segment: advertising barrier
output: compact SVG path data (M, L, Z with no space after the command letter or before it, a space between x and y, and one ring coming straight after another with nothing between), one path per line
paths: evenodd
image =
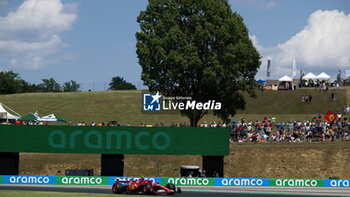
M350 179L325 179L324 182L324 187L350 187Z
M118 154L143 154L166 155L229 155L229 133L227 128L218 128L170 127L118 127L66 126L58 126L52 125L48 126L36 125L0 125L0 152L24 152L47 153L75 153Z
M108 177L92 176L57 176L57 179L56 184L61 185L108 185Z
M176 185L177 186L215 186L215 178L207 178L189 177L163 177L162 180L162 184L172 183Z
M3 179L2 182L4 184L45 184L49 185L56 184L56 177L54 176L18 176L6 175L1 178Z
M147 180L151 180L155 183L165 185L168 183L173 183L177 186L238 186L242 187L246 186L249 187L254 186L259 187L263 186L286 187L350 187L350 179L277 179L255 178L228 178L186 177L143 177ZM141 177L129 177L85 176L28 176L4 175L0 177L0 184L31 184L54 185L113 185L116 179L125 180L130 180L128 179L136 180Z
M324 186L323 180L321 179L270 179L269 182L269 186L274 186L291 187L320 187Z
M255 178L215 178L215 186L269 186L269 179L267 179L261 178L263 179Z

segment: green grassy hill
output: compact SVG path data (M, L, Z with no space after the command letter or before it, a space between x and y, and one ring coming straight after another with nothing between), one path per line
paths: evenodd
M342 178L348 178L350 171L346 164L350 162L348 142L323 142L321 143L249 143L245 144L231 143L230 155L225 157L225 177L295 178L328 178L333 175ZM93 120L106 122L114 119L123 123L129 122L133 125L137 125L141 122L153 124L157 122L162 122L168 125L172 122L180 123L188 120L179 114L153 114L141 112L141 91L108 91L103 92L53 93L38 93L7 95L0 95L0 101L15 110L22 115L32 112L38 111L41 116L51 113L59 115L72 122L84 121L89 122ZM240 112L233 119L238 119L243 116L248 120L260 120L265 116L275 116L278 122L298 119L310 119L320 111L324 113L328 110L336 110L344 106L347 102L348 89L341 89L336 91L337 102L330 102L331 91L324 93L314 89L299 89L294 91L270 91L258 92L257 99L247 98L247 106L245 111ZM92 154L53 154L21 153L20 160L20 174L35 175L63 175L65 169L80 169L93 168L95 173L100 174L100 155ZM125 176L178 176L180 165L201 165L201 156L148 155L125 155ZM300 96L312 94L313 98L312 104L301 104ZM214 116L208 115L201 121L218 121Z
M257 99L247 97L247 109L241 113L252 114L266 113L283 114L315 114L319 112L326 112L327 110L331 110L335 111L342 108L346 105L347 101L347 89L331 89L324 92L317 89L298 89L294 91L271 91L257 92ZM311 104L302 104L301 99L302 96L308 96L310 95L312 96L312 100ZM336 102L331 102L331 94L334 93L336 98Z
M188 122L187 118L177 113L142 113L141 106L142 91L131 91L114 91L92 92L62 93L32 93L8 95L0 95L0 102L10 107L22 115L26 115L30 112L38 111L41 116L53 113L75 123L81 121L89 122L92 121L101 121L106 122L114 120L124 123L130 122L133 126L141 123L154 124L158 122L162 122L166 125L173 123ZM278 121L286 121L298 119L300 120L313 118L320 110L323 114L330 110L336 111L347 104L347 89L330 90L325 93L315 89L298 89L294 91L271 91L257 92L257 98L251 98L247 96L247 103L245 111L241 111L232 119L239 119L243 116L248 120L260 120L265 116L275 116ZM301 104L301 96L311 94L313 98L311 104ZM200 121L210 122L214 121L221 122L217 118L209 114ZM331 102L330 97L332 91L336 96L336 102Z

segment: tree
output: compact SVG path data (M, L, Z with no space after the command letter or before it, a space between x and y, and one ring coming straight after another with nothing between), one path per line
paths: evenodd
M17 92L17 86L18 82L20 79L19 74L12 71L7 71L9 72L3 71L1 71L0 74L0 94L13 94Z
M36 92L41 90L39 88L37 85L33 84L30 83L26 81L21 79L21 80L18 81L17 86L17 93Z
M109 84L109 90L136 90L136 86L130 83L125 81L123 77L116 76L115 78L114 76Z
M245 109L245 100L242 93L247 92L253 97L256 84L254 78L261 63L259 54L249 38L248 31L240 15L232 12L227 0L150 0L146 10L140 12L137 21L140 25L140 31L136 33L137 45L137 54L142 70L141 78L151 91L158 91L167 96L190 96L198 102L205 102L209 100L214 100L222 103L222 108L213 114L228 122L230 116L234 116L237 109ZM180 112L189 118L192 126L196 126L198 122L208 111L202 110L184 110Z
M72 80L71 81L65 82L63 85L63 91L66 92L75 92L79 91L80 86L76 81Z
M340 69L337 75L337 81L336 79L337 84L340 84L341 82L341 71Z
M48 79L42 79L43 83L39 84L39 87L41 91L46 92L61 92L61 86L52 78Z

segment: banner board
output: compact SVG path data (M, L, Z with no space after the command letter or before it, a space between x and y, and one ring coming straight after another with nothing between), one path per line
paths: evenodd
M269 179L269 186L273 186L290 187L320 187L324 186L324 183L322 179Z
M325 179L324 182L324 186L327 187L350 187L350 179Z
M215 186L269 186L269 179L261 178L262 179L256 178L216 178L215 181Z
M177 186L215 186L215 178L210 178L202 177L204 178L192 177L163 177L162 180L162 184L172 183L176 185Z
M57 176L56 183L58 185L108 185L108 177L92 176Z
M5 184L34 184L49 185L56 184L56 177L54 176L28 176L22 175L24 176L6 175L5 175L1 178L3 178L2 183Z
M105 126L101 127L83 126L55 126L33 125L0 125L0 152L26 152L49 153L87 153L110 154L142 154L165 155L229 155L229 132L227 128L204 128L182 127L109 127Z

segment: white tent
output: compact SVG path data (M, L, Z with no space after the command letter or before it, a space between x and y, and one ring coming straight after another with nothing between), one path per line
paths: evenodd
M12 120L16 120L20 118L20 115L14 111L12 109L1 103L0 104L0 114L4 115L6 116L0 117L0 118L5 119ZM9 110L17 115L17 116L14 115L8 112L4 107L5 107Z
M326 80L332 78L330 76L323 72L319 74L319 76L318 74L316 78L320 80Z
M294 80L293 79L289 77L286 75L284 76L277 81L286 81L290 82Z
M313 80L317 78L317 76L310 72L311 73L306 74L308 75L303 76L303 79L312 79Z
M51 122L66 122L66 120L64 120L64 119L57 116L53 114L49 114L49 115L41 117L42 118L38 118L38 121Z
M54 114L49 114L49 115L41 117L38 117L38 121L52 122L56 122L57 120Z

